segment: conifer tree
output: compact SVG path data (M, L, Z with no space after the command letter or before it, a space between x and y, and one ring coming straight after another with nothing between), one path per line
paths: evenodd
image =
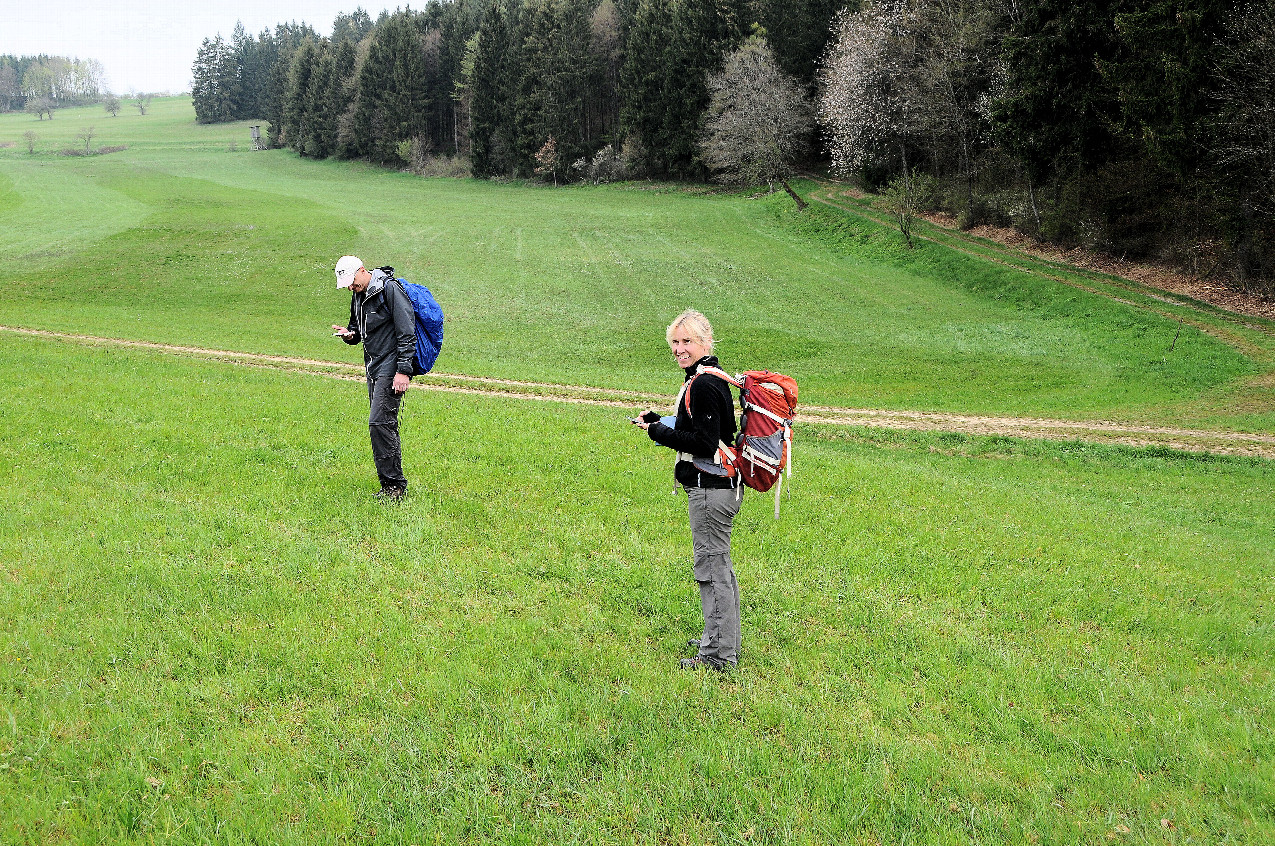
M219 34L212 40L205 38L198 51L192 70L192 98L195 108L197 121L201 123L212 123L223 122L233 119L233 108L238 87L237 65L231 48Z
M1118 131L1163 166L1182 176L1191 173L1206 158L1206 147L1199 142L1214 107L1210 92L1217 50L1228 12L1235 7L1233 0L1147 0L1133 8L1117 8L1112 22L1115 35L1112 56L1100 65L1102 76L1121 105Z
M346 41L357 44L370 34L373 28L373 23L367 12L360 5L353 13L345 14L338 14L334 20L331 41L334 45Z
M513 116L513 92L510 87L512 69L518 66L509 14L500 2L492 3L482 20L474 53L473 77L471 83L471 127L470 132L473 175L483 177L507 175L513 172L515 158L515 130Z
M589 19L589 43L591 76L587 84L585 109L586 135L595 145L617 142L619 133L620 93L620 68L623 56L623 38L622 27L624 19L620 7L612 0L601 0L593 10Z
M310 132L310 106L308 95L316 63L315 41L307 39L298 47L291 60L283 102L282 131L278 140L301 154L306 154L306 142Z
M214 75L214 41L208 38L204 38L196 54L196 58L192 66L192 99L198 123L211 123L216 119L215 98L216 79Z
M306 109L309 116L309 131L305 143L305 153L316 158L326 158L334 153L336 146L336 117L331 106L331 95L335 74L335 50L326 39L315 44L315 62L306 93Z
M340 40L332 47L333 67L328 87L326 108L331 124L332 137L330 155L348 157L352 154L347 136L352 134L354 126L354 102L358 71L356 46L351 40Z
M720 68L723 55L739 46L746 32L747 3L742 0L638 0L629 31L622 81L623 88L621 120L624 133L636 135L648 152L647 166L656 173L678 177L701 177L705 172L695 153L701 118L708 103L707 76Z
M1111 8L1114 0L1024 0L1009 28L1002 57L1007 79L993 110L1000 142L1021 158L1037 183L1061 168L1100 166L1116 149L1111 129L1117 118L1117 104L1101 74L1101 62L1114 54Z
M251 75L254 49L254 42L247 34L241 22L237 21L228 45L233 57L233 73L235 81L231 97L231 111L232 119L241 119L254 116L257 86L256 81Z
M520 50L522 75L516 102L516 124L518 132L518 166L524 170L543 166L543 162L533 160L548 138L555 138L553 148L558 159L557 170L564 170L561 165L593 151L585 134L584 97L591 71L593 58L589 50L589 20L583 4L577 0L534 0L526 10L525 36Z
M263 100L263 112L260 116L269 121L268 143L274 147L280 143L279 138L283 125L284 103L291 71L291 62L299 46L307 40L317 41L318 37L314 30L306 24L277 24L272 39L274 59L268 63L269 69Z
M423 49L422 35L415 12L399 12L378 23L372 34L367 57L360 71L355 119L359 141L360 154L380 163L399 161L398 144L422 136L426 128L428 70Z
M812 84L816 75L819 57L823 54L831 38L833 29L831 23L844 7L860 5L854 0L759 0L755 7L756 21L766 31L766 39L781 70L808 86Z

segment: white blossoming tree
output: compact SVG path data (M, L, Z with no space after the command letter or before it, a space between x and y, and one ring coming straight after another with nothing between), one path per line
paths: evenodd
M819 75L818 113L835 172L848 176L866 167L898 156L907 171L907 142L910 132L909 93L905 77L913 59L912 25L914 18L909 0L868 0L857 12L848 9L840 14L834 24L834 38L824 56Z

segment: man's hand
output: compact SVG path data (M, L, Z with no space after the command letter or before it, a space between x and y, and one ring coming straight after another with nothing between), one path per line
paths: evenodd
M402 394L407 390L411 377L403 373L396 373L393 380L392 388L395 393Z
M334 335L344 338L352 334L353 334L347 327L333 324L332 328L334 331Z

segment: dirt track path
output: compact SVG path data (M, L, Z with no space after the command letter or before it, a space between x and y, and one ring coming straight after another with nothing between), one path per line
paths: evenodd
M931 431L1144 446L1162 446L1180 450L1275 459L1275 435L1134 425L1105 421L1070 421L1039 418L984 416L937 412L845 408L826 406L800 406L797 423ZM669 395L584 386L510 380L432 372L413 381L412 389L516 398L521 400L561 402L631 409L647 405L669 405L674 398ZM40 337L89 346L145 349L170 354L245 366L305 373L362 382L363 368L357 364L222 350L2 326L0 332Z

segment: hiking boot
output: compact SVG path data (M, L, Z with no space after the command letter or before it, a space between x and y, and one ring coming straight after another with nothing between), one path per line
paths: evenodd
M701 639L689 639L686 643L687 647L698 651L701 645Z
M384 486L376 495L377 499L390 500L398 500L404 497L406 491L406 487L394 486Z
M680 660L680 668L685 670L706 669L713 670L719 672L725 672L729 669L729 665L725 663L718 664L703 656L697 656Z

